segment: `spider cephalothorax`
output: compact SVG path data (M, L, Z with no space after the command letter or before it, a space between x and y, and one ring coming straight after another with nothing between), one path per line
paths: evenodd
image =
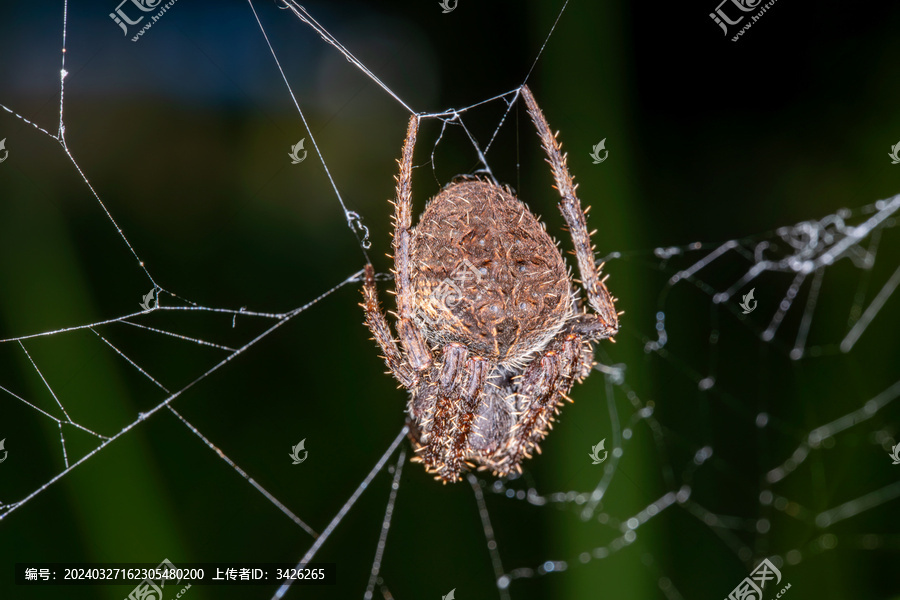
M571 233L586 298L593 313L586 310L558 248L540 222L510 190L485 180L466 178L452 182L429 202L417 225L412 228L410 178L419 117L412 116L403 149L397 186L393 243L400 351L377 301L373 268L368 264L363 291L366 322L383 352L391 373L410 393L408 422L418 461L445 482L458 480L466 465L504 475L517 468L537 447L574 382L588 376L593 363L593 343L618 332L618 316L595 262L584 215L560 148L527 86L520 89L548 157L561 198L560 209Z

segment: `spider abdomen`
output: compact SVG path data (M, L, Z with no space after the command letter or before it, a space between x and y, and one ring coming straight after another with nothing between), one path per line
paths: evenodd
M532 352L541 348L559 331L573 312L572 286L565 263L556 245L535 216L508 190L486 181L468 180L448 185L430 201L411 237L412 286L416 295L417 317L432 344L463 343L475 353L503 364L519 364Z

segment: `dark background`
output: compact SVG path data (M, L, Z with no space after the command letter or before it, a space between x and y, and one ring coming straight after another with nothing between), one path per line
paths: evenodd
M874 267L863 274L846 259L826 272L809 339L819 355L789 360L809 282L774 342L759 340L792 275L767 276L755 284L760 309L746 318L731 304L716 307L708 289L686 282L665 293L666 278L727 239L767 238L775 228L866 205L900 192L900 169L886 155L900 139L900 7L896 3L779 1L735 44L709 18L716 0L692 4L571 1L528 81L565 148L601 254L622 253L606 267L624 316L616 346L602 344L597 359L627 366L624 385L608 386L599 372L573 391L574 401L515 487L545 494L592 491L603 474L585 455L602 437L613 447L608 390L624 428L635 413L631 399L655 405L653 426L637 423L598 515L582 522L577 503L539 507L488 493L487 501L505 572L564 559L567 571L512 583L512 598L724 598L761 558L798 551L800 559L780 567L792 598L897 598L897 471L885 452L897 436L900 412L894 404L835 438L786 479L767 489L764 474L787 459L809 431L857 409L898 380L897 297L893 295L850 354L835 351L862 283L864 308L895 270L900 253L896 229L884 231ZM107 17L117 2L69 2L65 104L66 140L75 160L159 286L202 306L280 312L308 303L359 270L365 262L310 140L314 135L346 206L360 214L371 235L370 256L379 271L387 271L393 179L408 116L404 108L294 17L266 0L255 5L312 131L303 126L247 3L180 0L135 44ZM174 400L173 406L254 479L317 531L322 531L403 426L405 395L387 375L363 325L356 283L319 302ZM124 598L132 587L23 588L12 585L12 564L22 561L297 561L313 541L164 409L106 448L0 522L0 598ZM5 339L131 314L152 284L58 143L1 109L0 132L10 156L0 167L0 338ZM461 2L449 15L434 2L303 3L316 18L416 112L473 105L521 85L561 9L561 2ZM466 484L441 486L415 465L405 465L381 575L394 598L495 598L494 575L472 489ZM74 420L110 436L167 396L87 329L24 342L27 350ZM0 8L0 103L52 132L58 129L62 5L50 2L4 2ZM10 456L0 467L0 504L20 501L64 468L57 425L0 389L0 432ZM391 484L382 472L316 557L338 565L338 587L293 589L288 597L360 598L365 588ZM492 170L559 233L552 180L525 112L515 107L487 155ZM225 357L225 352L117 323L96 330L169 390L181 389ZM477 155L458 126L445 131L433 120L424 122L413 175L418 208L454 175L478 169ZM232 347L247 343L273 321L211 314L158 312L131 321ZM0 385L59 417L60 411L18 343L0 343ZM692 485L691 504L673 506L638 528L636 542L609 557L580 564L580 556L623 535L618 524L684 483ZM464 123L484 148L506 108L501 100L464 113ZM719 292L735 282L750 265L735 253L701 274L701 280ZM874 492L874 505L826 530L815 526L815 514ZM194 588L186 598L269 598L272 588ZM643 352L662 308L671 341L663 354ZM97 439L66 427L70 462L96 447ZM699 242L709 246L668 263L655 257L653 248ZM760 503L763 488L796 503L777 511ZM693 473L692 456L704 445L714 449L714 458ZM310 156L293 166L286 153L302 137ZM587 153L604 137L610 158L594 166ZM304 438L309 460L293 467L287 453ZM725 518L726 527L705 524L699 506ZM702 392L696 382L713 373L716 385ZM770 427L756 427L759 412L770 414ZM768 532L756 532L758 518L771 519Z

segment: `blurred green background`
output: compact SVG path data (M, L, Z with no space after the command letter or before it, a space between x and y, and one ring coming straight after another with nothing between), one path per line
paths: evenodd
M745 318L733 305L714 306L709 291L686 282L666 292L665 279L704 256L705 249L665 262L653 253L659 247L769 238L775 228L862 206L900 192L900 169L886 155L900 139L899 6L885 3L777 3L735 44L707 17L716 4L628 3L569 2L528 80L552 127L559 130L601 256L609 255L610 288L626 313L616 345L602 344L597 359L625 366L625 382L615 386L598 372L575 390L556 427L514 487L546 495L593 491L604 473L586 455L603 438L611 449L624 426L634 428L597 515L585 522L576 501L537 506L487 491L487 504L505 572L567 560L565 571L512 582L512 598L723 598L762 557L800 552L780 569L796 598L900 598L897 470L885 452L899 435L900 409L893 403L816 451L790 476L767 489L764 474L787 459L811 430L860 408L898 380L898 296L891 297L851 353L836 352L855 302L866 307L900 263L896 228L881 235L874 267L862 273L846 259L826 271L808 339L821 355L789 360L809 282L773 342L759 340L793 276L767 276L755 283L759 310ZM314 136L342 198L370 230L372 262L387 272L393 176L409 113L292 15L268 1L254 4L309 125L306 131L247 3L180 0L135 44L108 17L116 2L69 3L65 116L67 147L158 285L200 306L280 312L306 304L345 280L366 263L310 139ZM357 284L348 284L322 300L174 400L173 406L258 483L320 533L402 428L406 396L387 375L362 321ZM152 562L297 561L313 541L167 411L161 410L0 522L0 598L122 599L132 587L26 588L12 585L12 566L19 561ZM59 144L2 109L0 131L10 155L0 166L0 340L96 322L132 313L152 284ZM562 2L461 2L446 15L435 2L303 3L316 18L416 112L434 112L478 103L521 85L558 17ZM89 329L24 341L40 376L17 342L0 343L0 434L10 455L0 466L0 504L19 502L64 468L58 426L7 392L61 417L41 375L75 421L110 436L167 396ZM405 465L382 569L383 582L394 598L495 598L494 572L471 487L436 483L417 465ZM62 3L13 1L0 5L0 103L54 133L58 127ZM360 598L368 579L392 478L386 471L377 478L316 557L339 565L337 587L294 587L288 598ZM511 111L486 157L497 179L509 183L567 247L548 168L521 106ZM227 356L227 352L120 323L95 329L168 390L180 390ZM465 131L424 122L413 172L417 208L454 176L481 168ZM273 321L204 313L155 312L130 321L236 349L260 334ZM638 528L636 542L605 558L591 558L622 534L620 523L687 483L692 502L671 507ZM484 149L507 108L498 100L462 114L467 129ZM700 273L700 281L721 292L750 266L735 253ZM815 514L875 492L871 506L825 530L814 525ZM193 587L187 599L268 598L274 588ZM66 450L72 463L96 447L98 439L66 426ZM663 309L670 341L662 353L646 353ZM310 458L293 467L287 453L303 438ZM654 405L653 422L633 423L635 405ZM764 489L793 502L776 509L759 502ZM605 137L609 159L592 165L590 148ZM303 137L309 156L292 166L287 153ZM693 455L708 445L714 457L698 468ZM706 524L700 506L723 519ZM702 391L697 381L710 375L715 385Z

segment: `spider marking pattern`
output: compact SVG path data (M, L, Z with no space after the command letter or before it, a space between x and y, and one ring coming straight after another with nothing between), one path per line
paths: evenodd
M545 151L561 199L558 205L569 228L588 307L584 303L556 244L543 225L509 189L479 178L465 177L454 180L429 201L415 228L412 224L411 174L419 117L412 115L399 163L394 209L393 253L399 347L378 301L373 267L367 264L362 292L365 321L380 348L390 372L410 394L407 408L414 459L445 483L460 480L463 469L476 467L502 476L521 468L521 462L537 450L574 383L587 377L593 366L593 344L618 333L618 315L595 261L585 217L561 147L527 86L520 89ZM459 295L451 306L436 292L462 264L473 265L483 276L461 282Z

